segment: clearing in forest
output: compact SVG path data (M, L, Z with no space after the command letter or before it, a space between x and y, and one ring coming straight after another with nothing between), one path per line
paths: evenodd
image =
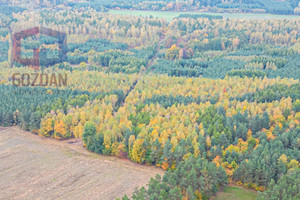
M80 145L66 141L58 141L51 139L41 137L21 130L15 127L5 128L0 127L0 199L67 199L92 199L111 200L125 195L129 195L133 192L135 188L147 184L150 178L155 176L158 173L163 175L163 171L155 167L143 166L130 161L108 156L103 156L89 152Z

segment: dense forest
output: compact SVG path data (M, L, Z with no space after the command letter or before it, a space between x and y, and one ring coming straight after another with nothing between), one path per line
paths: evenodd
M166 170L163 177L158 175L149 181L148 186L139 188L130 196L124 196L123 199L209 199L228 184L234 184L259 191L257 199L299 199L300 139L300 19L271 19L267 20L233 19L200 14L184 14L170 21L160 18L117 15L105 12L107 8L118 8L152 9L163 10L183 10L187 8L213 7L225 9L267 9L267 12L291 14L298 5L296 1L281 1L271 5L270 1L245 1L237 6L237 1L183 1L180 8L178 1L129 1L117 1L108 5L103 1L98 0L82 3L71 1L35 1L42 5L38 13L18 4L6 6L4 0L0 6L0 126L17 126L38 135L60 140L74 138L82 140L85 147L92 152L124 158L143 165L153 165ZM67 56L64 62L53 65L44 65L37 71L16 62L11 63L11 34L23 30L40 25L67 33ZM20 87L13 85L12 73L33 73L66 74L68 78L68 86L54 87ZM29 37L22 41L22 57L31 58L33 48L43 49L39 57L56 58L58 47L54 39L46 36ZM44 8L50 5L58 9Z
M110 9L128 9L143 10L166 11L196 11L200 10L218 12L230 12L234 13L243 12L266 13L279 14L300 14L300 6L298 0L285 0L281 1L275 0L178 0L153 0L149 1L145 0L114 0L110 1L104 0L85 0L83 1L71 0L12 0L14 1L1 0L0 5L3 4L18 5L22 7L44 8L51 7L57 7L61 8L63 6L79 9L93 8L98 11L104 12Z

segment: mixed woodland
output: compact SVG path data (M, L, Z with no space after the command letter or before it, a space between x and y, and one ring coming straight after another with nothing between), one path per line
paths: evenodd
M9 0L0 0L0 4L7 5L29 8L56 8L69 7L79 9L93 8L98 11L106 11L109 9L117 9L115 10L124 9L144 10L163 11L200 11L221 12L238 13L242 12L261 13L284 14L293 14L300 15L300 5L298 0L149 0L113 0L109 1L105 0L84 0L80 1L76 0Z
M208 199L228 184L234 184L258 191L258 199L299 199L300 189L299 167L300 155L300 19L273 19L265 20L230 19L201 14L193 15L182 15L169 22L160 18L117 15L105 12L105 8L74 3L69 2L73 7L66 9L42 9L38 12L11 6L12 12L7 12L6 6L0 5L0 126L17 126L38 135L59 140L74 138L82 139L84 145L89 151L128 159L139 164L156 166L166 170L163 177L158 175L150 180L147 187L138 188L131 196L125 196L121 199L175 199ZM11 37L13 33L40 25L67 33L67 56L64 62L53 65L42 63L38 72L19 63L11 63ZM12 84L12 73L59 73L68 75L68 85L60 87L17 87ZM48 36L26 38L22 43L23 57L32 57L32 48L43 48L46 57L56 57L58 49L55 39ZM200 6L203 2L207 6L211 4L224 8L235 6L235 1L225 5L217 1L184 1L187 5ZM254 8L261 9L271 1L245 1L243 9ZM287 15L297 6L294 1L280 1L278 7L287 9ZM147 3L136 0L130 6L143 6ZM158 11L175 1L164 1ZM280 12L275 8L269 7L270 12ZM280 6L281 2L290 6ZM122 2L123 7L130 4ZM154 0L149 6L156 5Z

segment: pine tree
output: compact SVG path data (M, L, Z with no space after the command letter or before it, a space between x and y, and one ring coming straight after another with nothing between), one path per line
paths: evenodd
M92 140L93 138L96 134L96 127L94 123L90 121L89 121L84 125L83 138L84 144L88 147L92 144Z
M178 187L174 187L174 188L170 190L169 195L171 200L177 200L182 199L182 195L180 189Z
M30 131L36 134L37 134L40 128L41 119L41 115L40 112L35 112L31 114L30 119Z
M171 166L172 163L171 162L173 158L172 147L172 143L171 145L169 138L166 142L166 143L163 150L163 159L167 159L166 160L168 164L168 166Z

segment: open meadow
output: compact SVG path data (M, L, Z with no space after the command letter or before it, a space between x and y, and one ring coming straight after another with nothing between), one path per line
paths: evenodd
M223 13L203 12L186 12L166 11L157 11L137 10L109 10L109 13L114 14L119 14L137 16L145 17L149 17L151 16L155 18L163 18L167 20L169 23L173 19L177 17L181 14L206 14L216 16L223 16L224 18L233 19L251 19L255 20L260 19L300 19L300 16L294 15L285 15L265 14L245 13Z

